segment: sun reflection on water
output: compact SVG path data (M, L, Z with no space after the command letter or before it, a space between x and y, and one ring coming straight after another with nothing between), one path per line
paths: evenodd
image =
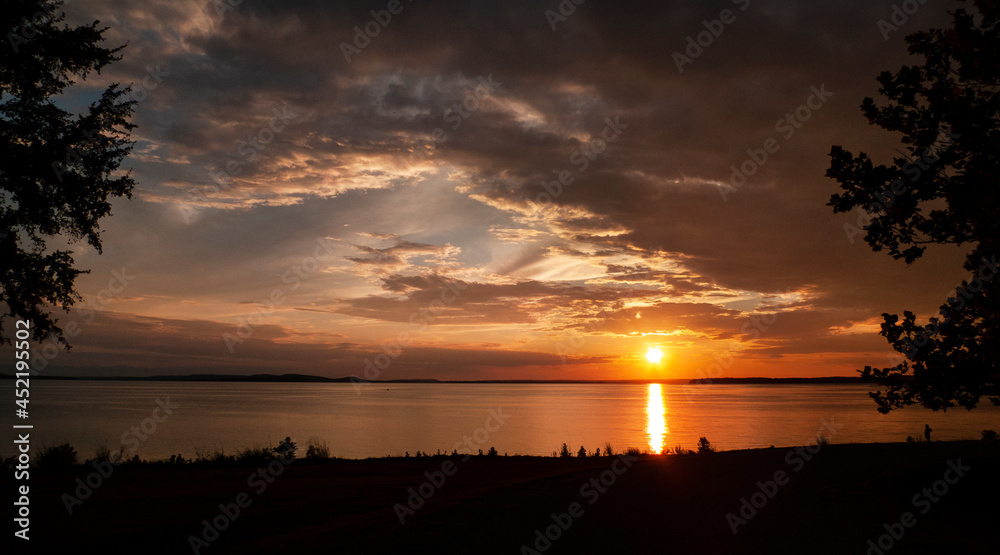
M666 411L664 403L660 384L649 384L647 399L647 433L650 452L657 454L661 453L664 445L665 436L668 431L666 423Z

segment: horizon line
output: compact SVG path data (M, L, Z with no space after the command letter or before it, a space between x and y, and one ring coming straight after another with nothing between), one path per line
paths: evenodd
M31 376L35 379L56 380L127 381L227 381L325 383L371 383L375 384L404 383L466 384L483 383L529 383L546 384L551 383L574 384L654 384L652 383L707 385L722 383L732 384L741 382L746 384L765 383L863 383L863 378L856 376L786 377L767 377L761 376L747 377L694 378L587 379L504 379L452 380L432 378L408 378L384 380L370 380L354 376L335 378L314 375L289 373L283 374L213 374L202 374L133 376L83 376L41 375ZM0 372L0 379L7 378L14 379L14 375Z

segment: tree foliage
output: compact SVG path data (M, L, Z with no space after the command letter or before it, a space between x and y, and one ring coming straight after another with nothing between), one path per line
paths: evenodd
M128 174L116 171L134 144L127 139L134 125L129 122L135 101L129 98L130 88L116 84L109 85L84 114L73 114L60 107L70 92L66 89L119 58L122 47L108 49L101 45L104 30L96 21L89 25L70 27L64 24L59 2L17 0L5 3L0 25L4 42L0 47L0 216L0 274L3 286L0 297L4 310L0 315L0 338L4 317L17 317L31 320L33 339L39 341L53 336L69 346L49 307L57 306L67 311L80 297L73 285L78 275L87 272L74 268L73 251L50 248L48 241L57 237L70 243L84 239L101 253L99 220L110 214L112 197L130 196L134 183Z
M922 65L904 66L897 73L884 72L877 78L887 103L878 106L872 98L865 98L860 108L870 123L900 134L906 151L889 165L877 165L866 152L855 155L839 146L832 147L828 176L837 180L842 190L829 201L835 213L862 209L867 220L865 240L874 251L882 251L909 264L922 256L928 244L961 244L969 252L963 266L971 275L925 324L918 324L916 315L906 310L902 320L896 315L885 313L880 333L906 359L892 368L865 367L860 374L884 387L870 394L882 413L914 403L935 410L958 406L972 410L984 395L1000 405L1000 292L996 257L1000 251L1000 123L1000 7L994 1L974 0L975 12L959 9L952 13L953 28L919 32L907 37L910 53L924 58Z

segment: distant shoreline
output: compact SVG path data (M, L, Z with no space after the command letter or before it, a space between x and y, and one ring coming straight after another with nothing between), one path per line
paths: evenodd
M420 379L370 380L351 376L336 378L299 374L260 374L246 375L224 374L192 374L176 376L163 375L151 376L88 376L84 377L36 375L30 378L37 380L112 381L163 381L186 382L239 382L262 383L322 383L427 384L650 384L654 383L678 385L777 385L800 384L859 384L866 383L859 377L846 376L773 378L761 377L736 378L732 377L709 379L659 379L615 380L568 380L564 379L542 380L519 379L503 380L454 380ZM0 373L0 379L14 379L13 375Z

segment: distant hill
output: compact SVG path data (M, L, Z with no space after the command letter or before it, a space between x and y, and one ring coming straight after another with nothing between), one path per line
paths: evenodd
M771 378L761 377L739 378L691 379L688 384L699 385L724 384L762 384L766 385L775 384L857 384L864 383L860 377L845 377L834 376L830 377L821 377L809 378L805 377L797 378Z
M353 377L333 378L300 374L284 374L280 375L268 374L239 375L233 374L202 374L180 375L134 376L110 376L88 377L54 376L41 374L30 378L36 380L102 380L125 381L186 381L215 382L364 382L368 380ZM14 376L0 373L0 378L11 378Z
M306 382L329 383L436 383L470 384L477 383L488 384L492 383L501 384L533 383L544 384L560 383L571 384L575 383L586 384L617 383L626 384L664 383L681 384L687 383L688 379L648 380L477 380L446 380L413 378L409 379L371 380L352 376L337 378L298 374L284 374L280 375L266 374L241 375L237 374L200 374L176 375L76 377L39 374L30 378L37 380L103 380L126 381L223 382ZM0 372L0 379L14 377Z
M753 377L747 378L636 380L540 380L515 379L509 380L454 380L418 379L368 380L352 376L337 378L300 374L254 374L250 375L230 374L205 374L138 376L112 376L90 377L53 376L41 374L30 378L36 380L93 380L138 381L207 382L260 382L319 383L387 383L490 384L646 384L650 383L703 385L724 384L847 384L863 383L859 377L778 378ZM0 379L11 379L13 375L0 373Z

